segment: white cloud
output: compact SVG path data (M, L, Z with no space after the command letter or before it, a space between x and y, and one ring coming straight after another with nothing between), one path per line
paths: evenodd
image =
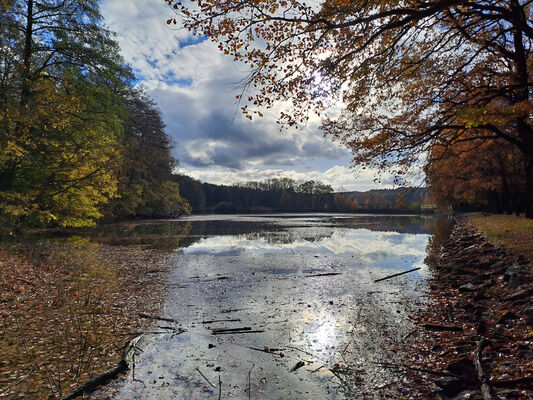
M373 171L366 170L355 180L353 172L344 165L349 165L350 153L323 137L318 128L319 120L313 117L309 124L301 129L280 131L276 118L283 105L277 105L275 110L266 110L264 118L248 121L241 116L235 96L240 93L237 83L247 76L245 66L235 64L231 58L222 54L212 42L191 37L189 32L165 23L173 14L163 0L103 0L102 13L108 26L117 33L123 56L132 66L141 84L149 88L154 99L160 108L170 136L174 144L174 154L179 160L183 172L201 180L216 183L229 183L248 180L259 180L282 175L304 180L314 179L328 183L337 188L364 190L384 186L374 183Z
M228 185L239 182L254 181L258 181L271 178L288 177L297 180L308 180L312 179L329 184L337 191L341 190L348 191L364 191L377 187L374 181L375 171L368 170L357 171L357 180L356 177L356 171L347 167L340 165L336 165L324 171L312 170L302 172L292 169L264 169L250 168L243 170L234 170L225 168L209 169L181 167L178 172L185 174L204 182L215 182ZM379 188L392 188L392 176L386 176Z

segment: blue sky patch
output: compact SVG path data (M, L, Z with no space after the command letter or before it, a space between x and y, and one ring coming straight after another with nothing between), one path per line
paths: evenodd
M207 40L207 36L196 37L198 36L190 36L183 40L180 40L179 44L180 48L186 48L184 47L200 44Z

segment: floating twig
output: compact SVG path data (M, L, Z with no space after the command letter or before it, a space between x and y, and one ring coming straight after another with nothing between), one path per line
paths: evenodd
M305 277L314 277L331 276L340 275L343 273L334 272L330 272L332 273L321 273L315 274L305 275Z
M256 364L253 364L251 369L249 370L248 375L248 399L250 400L251 398L251 373L255 365Z
M168 322L172 322L177 323L177 321L175 319L169 318L152 316L144 313L140 313L136 315L140 316L139 317L147 319L158 320Z
M405 271L387 276L386 277L375 280L374 279L374 283L389 279L395 277L399 276L412 272L416 271L421 269L421 267L417 267L410 270Z
M263 333L266 331L262 330L251 330L251 328L249 329L233 329L213 330L212 333L213 335L230 334L238 334L257 333Z
M283 357L283 354L279 354L276 352L280 352L284 350L283 348L272 348L264 347L263 349L245 345L240 345L243 347L253 350L270 354L273 354L278 356Z
M250 331L253 329L250 327L242 327L238 328L227 328L213 329L213 334L217 334L229 332L244 331Z
M242 320L240 319L219 319L217 320L213 320L201 321L201 324L207 324L219 322L239 322Z
M222 310L221 313L228 313L240 311L247 310L244 308L240 308L242 309L230 309Z
M214 388L216 389L216 386L210 382L206 376L197 368L194 369L197 370L200 375L206 380L206 382Z
M304 366L306 364L302 361L298 361L289 371L289 372L293 372Z

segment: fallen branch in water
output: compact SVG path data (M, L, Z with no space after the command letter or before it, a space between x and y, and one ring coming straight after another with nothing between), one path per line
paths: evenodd
M242 308L238 309L230 309L222 310L221 313L228 313L240 311L246 310L246 308Z
M111 380L116 378L119 374L128 370L129 368L129 362L133 355L137 342L141 339L142 335L140 335L127 343L117 366L114 367L97 376L68 394L68 395L61 397L61 400L70 400L89 393L95 390L96 388L105 384Z
M8 389L15 387L25 380L28 377L36 370L38 370L40 367L39 363L33 366L33 367L28 373L23 376L17 381L5 387L0 389L0 394L7 392Z
M180 334L186 331L185 330L180 328L174 329L176 328L172 328L173 332L165 331L151 331L139 332L141 331L124 333L118 334L121 336L144 335L142 334L169 334L167 333ZM161 327L164 328L169 329L169 327Z
M139 317L147 319L158 320L168 322L172 322L177 323L177 321L171 318L157 317L142 313L137 314Z
M251 327L244 327L240 328L229 328L213 329L212 332L213 335L226 334L232 334L251 333L262 333L266 331L262 330L254 330L253 331Z
M343 273L338 273L333 272L329 273L322 273L307 275L304 276L306 277L314 277L331 276L340 275Z
M431 324L427 323L420 325L424 328L429 330L440 331L453 331L457 332L465 330L462 328L464 327L449 325Z
M202 377L206 380L206 382L214 388L216 388L216 386L210 382L206 376L197 368L194 369L197 370Z
M298 361L289 371L289 372L293 372L299 369L305 365L306 364L302 361Z
M491 381L488 376L485 372L483 368L481 360L482 356L482 350L490 344L487 339L482 339L484 340L479 341L476 349L474 353L474 364L477 375L479 380L481 384L481 392L483 396L484 400L495 400L496 398L492 387L489 382Z
M263 349L245 345L240 345L243 347L253 350L270 354L272 354L276 355L280 357L284 357L284 354L281 352L285 350L282 348L269 348L267 347L263 348Z
M241 327L239 328L226 328L214 329L212 330L213 334L217 334L221 333L243 331L250 331L253 329L250 327Z
M374 283L389 279L395 277L399 276L422 269L419 267L406 271L405 271L387 276L386 277L375 280L374 279Z
M218 322L239 322L242 320L240 319L220 319L218 320L213 320L201 321L201 324L208 324Z

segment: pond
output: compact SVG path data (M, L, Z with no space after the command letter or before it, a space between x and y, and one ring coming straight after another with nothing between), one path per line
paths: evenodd
M423 305L430 271L424 262L436 218L426 216L333 215L255 215L193 216L174 221L161 221L136 224L126 230L124 225L109 225L92 239L109 244L143 245L166 250L171 267L161 310L161 320L154 320L152 328L138 341L133 367L125 378L96 393L96 397L113 392L113 398L202 399L296 399L397 398L404 378L397 368L401 363L403 344L414 328L411 318ZM378 282L374 280L415 268L419 270Z

